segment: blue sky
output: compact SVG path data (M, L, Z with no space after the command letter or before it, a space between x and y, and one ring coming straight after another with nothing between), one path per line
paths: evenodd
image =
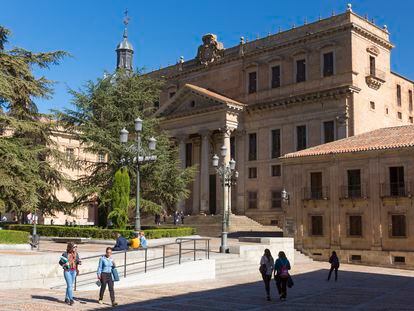
M113 71L115 64L115 48L122 37L123 26L122 22L124 9L128 8L131 19L129 27L129 37L135 49L135 66L149 70L175 63L182 54L187 61L195 56L202 35L209 32L216 33L226 48L238 44L240 36L250 39L276 32L280 26L282 30L290 28L292 24L301 25L305 18L310 22L316 20L318 16L329 17L333 10L337 13L345 11L347 2L352 2L354 12L363 15L367 14L379 25L387 24L391 35L391 40L396 46L393 52L392 65L393 70L414 80L414 66L412 59L414 44L412 40L414 1L402 0L360 0L356 1L330 0L220 0L155 0L149 1L127 0L70 0L65 1L47 0L22 0L18 1L2 1L0 12L0 24L12 30L11 45L22 47L34 51L66 50L74 56L66 59L61 64L46 71L36 71L57 82L52 100L36 100L41 112L47 112L53 108L69 107L71 98L67 92L68 88L80 88L88 80L93 80L103 75L104 70Z

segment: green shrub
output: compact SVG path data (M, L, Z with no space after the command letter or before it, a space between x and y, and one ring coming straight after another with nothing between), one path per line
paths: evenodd
M0 230L0 244L27 244L29 241L29 232L10 230Z
M71 227L43 225L37 225L37 234L42 236L61 237L83 237L95 239L115 239L116 233L120 233L128 239L132 237L134 232L133 230L125 230L109 229L93 228ZM143 230L148 239L154 239L166 237L175 237L192 235L196 232L194 228L186 227L175 227L177 228L153 229ZM7 229L14 230L23 231L31 233L33 229L33 225L17 225L14 224L5 226Z

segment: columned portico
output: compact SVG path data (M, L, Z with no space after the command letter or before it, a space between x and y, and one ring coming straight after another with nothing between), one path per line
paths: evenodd
M223 200L222 187L219 186L220 182L219 178L211 179L210 175L215 173L211 166L212 157L214 153L219 153L219 148L224 145L227 149L227 153L224 159L225 163L229 163L231 156L231 144L230 135L237 129L239 114L244 110L245 105L234 100L193 85L185 85L171 98L169 102L156 113L161 117L161 125L171 136L176 137L179 143L179 150L182 167L186 166L187 143L192 143L192 164L196 166L197 172L191 187L191 197L179 205L180 209L196 214L222 213L223 207L228 205L231 192L226 193ZM210 189L213 185L216 189ZM217 202L211 202L214 198Z

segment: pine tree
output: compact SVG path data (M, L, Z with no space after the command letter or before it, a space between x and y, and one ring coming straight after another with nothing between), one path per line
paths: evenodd
M193 180L194 168L180 169L177 146L170 139L159 127L157 119L151 116L154 104L158 99L161 86L161 82L153 80L137 72L131 75L127 75L119 71L116 74L103 79L99 79L95 82L89 81L82 90L71 90L74 108L57 113L60 123L78 139L85 147L87 152L98 154L106 154L108 161L104 163L83 163L87 168L88 174L78 180L77 195L77 202L81 203L88 200L92 197L98 197L100 211L108 212L111 200L109 193L112 183L112 178L117 170L122 166L126 166L131 178L133 191L131 195L132 201L135 196L136 165L131 161L122 161L134 157L134 153L119 142L120 131L124 126L129 131L132 141L134 133L134 120L138 117L144 120L142 138L144 151L148 152L146 143L152 135L157 139L157 147L155 153L158 157L156 162L141 165L141 208L155 213L161 209L161 205L173 210L178 202L189 195L188 185Z
M128 222L128 211L130 196L130 180L128 172L126 168L121 168L115 173L114 180L111 192L111 207L112 211L109 213L108 218L111 219L115 227L119 229L125 229Z
M63 164L68 165L68 163L57 149L52 137L56 126L47 116L40 114L34 101L38 98L49 98L52 94L53 82L43 76L35 77L33 73L33 66L48 69L50 65L56 65L67 53L63 51L59 51L44 53L34 53L18 47L7 51L5 47L11 32L0 25L0 130L2 135L0 139L0 204L6 211L15 211L20 218L24 212L33 212L36 208L45 213L51 213L64 207L58 200L55 195L58 189L65 184L66 178L58 171L58 166Z

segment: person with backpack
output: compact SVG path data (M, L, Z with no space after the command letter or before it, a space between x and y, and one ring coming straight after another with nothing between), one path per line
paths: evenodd
M260 266L259 270L262 276L265 286L265 288L267 296L267 300L270 301L271 300L270 295L270 282L272 275L272 274L274 267L274 260L269 249L264 249L264 254L261 258L260 262Z
M290 264L287 258L285 253L281 250L278 255L278 259L276 261L274 270L275 272L275 276L276 286L277 286L280 299L282 301L286 300L287 296L287 285L289 277L289 271L291 268Z
M329 264L330 262L331 266L328 276L327 281L329 281L333 270L334 272L335 270L335 281L337 281L338 277L338 270L340 265L338 255L337 257L336 251L332 251L332 254L329 259Z
M99 294L99 299L98 303L103 305L103 297L108 284L112 306L116 306L118 305L115 300L114 281L112 276L113 272L112 271L115 267L115 263L112 258L112 248L107 246L105 255L100 258L98 266L97 275L98 279L100 282L101 286Z
M65 303L72 305L74 304L73 291L74 284L76 277L79 273L78 267L81 263L79 255L77 252L77 246L72 242L68 242L66 252L62 253L59 261L59 265L63 268L64 276L66 283L67 287L66 288Z

